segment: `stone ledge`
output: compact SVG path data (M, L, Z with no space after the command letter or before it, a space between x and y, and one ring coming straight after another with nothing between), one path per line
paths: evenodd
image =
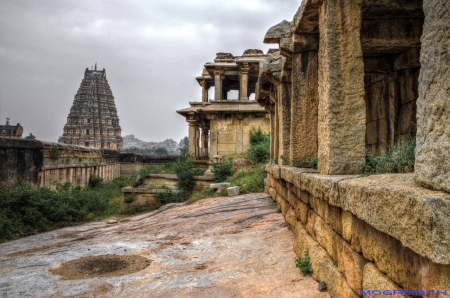
M378 230L387 234L399 240L403 246L408 247L418 254L429 259L434 263L446 265L450 264L450 207L450 194L440 191L431 190L418 186L414 181L414 174L391 174L375 175L367 177L360 177L353 175L322 175L313 173L314 170L275 165L266 167L267 172L275 179L282 179L293 184L297 187L310 193L314 196L324 200L330 204L350 212Z

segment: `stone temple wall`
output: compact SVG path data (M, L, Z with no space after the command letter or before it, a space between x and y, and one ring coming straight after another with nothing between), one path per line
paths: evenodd
M283 21L268 30L263 42L279 44L279 50L260 62L260 73L255 99L271 113L271 166L267 166L266 190L278 203L295 238L294 248L299 258L309 248L315 279L326 282L332 297L358 297L361 290L393 290L401 288L411 290L448 290L450 286L450 223L448 219L450 199L450 78L450 42L450 2L441 0L381 1L365 0L303 0L292 21ZM378 155L390 144L416 137L415 172L410 174L389 174L360 177L367 149ZM318 158L318 170L295 167L295 160Z
M280 206L288 227L294 232L294 251L301 258L307 248L312 262L313 276L316 280L325 282L332 297L359 297L361 290L449 290L450 284L450 194L444 192L425 189L417 185L412 174L391 174L362 177L354 175L337 176L321 175L314 170L273 165L267 167L266 191Z
M225 114L225 113L219 115L210 121L210 129L211 133L210 142L210 156L218 155L225 156L231 154L246 152L250 147L249 140L249 134L251 129L256 129L260 128L264 132L269 132L269 121L264 113L256 114L241 115L234 113Z
M128 176L143 167L144 164L161 164L176 160L176 156L170 155L144 155L132 153L123 153L113 150L84 147L57 143L45 142L33 140L0 138L0 183L9 184L14 184L24 180L29 181L34 185L42 187L55 188L54 182L62 183L69 182L74 185L87 186L91 175L100 177L108 181L120 176Z

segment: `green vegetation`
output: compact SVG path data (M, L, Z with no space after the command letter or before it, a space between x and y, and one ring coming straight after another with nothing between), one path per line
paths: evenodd
M169 151L168 153L167 149L160 147L156 148L155 147L154 153L157 154L169 154Z
M284 155L280 156L281 160L282 160L282 164L285 165L289 165L290 163L290 158L287 156L282 156Z
M221 182L226 181L227 178L232 175L232 160L231 158L227 158L222 161L222 163L214 164L212 166L212 171L214 174L214 178L213 178L215 182Z
M103 178L98 177L94 175L90 175L89 181L88 183L88 187L92 189L92 188L96 188L100 186L103 182Z
M56 192L46 188L37 188L26 182L12 186L0 186L0 242L19 236L25 236L58 228L73 224L83 220L94 220L103 218L119 212L122 195L120 189L128 184L126 178L117 178L108 182L101 182L86 188L71 185L70 183L56 184Z
M165 191L159 192L155 194L155 198L162 204L160 205L165 205L171 203L178 203L186 201L186 197L184 193L183 192L179 192L173 191L169 188L165 188Z
M231 186L240 186L240 192L244 194L246 193L263 192L264 190L264 180L266 177L265 168L265 164L258 164L253 166L251 170L239 170L231 177L227 180L231 183Z
M194 167L194 163L190 156L185 156L181 155L177 162L175 164L175 170L178 180L178 186L179 190L183 192L187 195L190 195L195 185L194 177L198 172Z
M270 154L270 137L269 133L262 132L261 127L257 129L252 129L250 132L250 148L247 153L249 159L256 163L265 163L269 160Z
M412 138L408 141L401 140L398 144L392 145L388 145L386 150L379 155L375 155L369 150L366 151L366 162L363 168L363 172L366 174L398 173L405 173L414 172L415 156L415 149L416 145L415 138Z
M294 160L294 166L299 167L313 168L316 169L318 168L318 159L316 158L308 158L310 159L306 159L298 160L299 159Z
M309 250L305 250L303 259L297 257L295 260L296 266L304 276L308 275L312 275L313 272L310 261L310 257L308 251Z
M277 206L275 209L275 210L277 213L281 213L281 207L282 206L278 205Z
M186 204L191 204L196 202L200 200L208 198L213 197L216 195L214 190L209 188L205 188L197 192L194 192L186 202Z
M58 160L56 159L60 158L60 152L58 148L54 146L55 147L51 147L49 151L49 155L50 159L54 160Z
M131 147L133 148L124 149L124 152L127 152L141 154L145 155L160 154L172 154L174 153L168 152L167 148L159 147L148 149L140 149L136 147Z

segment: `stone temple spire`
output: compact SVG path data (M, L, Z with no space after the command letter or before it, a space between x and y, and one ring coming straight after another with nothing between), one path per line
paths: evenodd
M86 67L84 77L79 88L68 116L66 126L65 124L63 134L57 142L62 143L83 146L119 150L123 150L123 141L121 135L121 130L113 96L106 77L105 69L101 70L97 70L97 66L95 63L95 69L90 70Z

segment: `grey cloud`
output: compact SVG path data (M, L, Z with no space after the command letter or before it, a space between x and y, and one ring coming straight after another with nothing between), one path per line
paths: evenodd
M21 0L1 0L0 7L0 122L4 122L6 117L11 118L11 123L20 122L25 130L24 136L32 131L40 140L56 141L60 135L85 69L98 61L99 68L106 68L108 80L114 94L124 136L131 133L145 140L161 141L166 138L180 139L187 134L187 126L183 118L175 113L176 109L187 107L189 101L199 101L201 90L194 78L201 73L205 62L213 60L216 52L223 51L241 54L246 48L257 48L266 50L272 46L261 43L268 28L284 19L291 19L300 3L293 0L240 0L218 1L205 0L191 1L137 1L86 0L68 1L55 0L43 1Z

